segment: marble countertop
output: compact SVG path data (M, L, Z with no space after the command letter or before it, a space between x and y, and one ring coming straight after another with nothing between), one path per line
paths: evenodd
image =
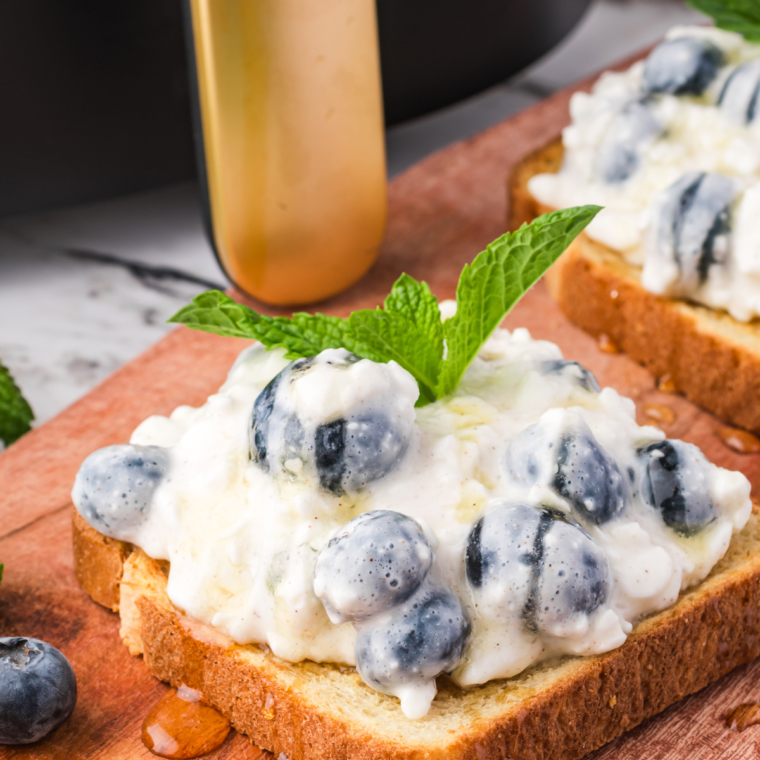
M226 288L227 282L204 236L195 184L184 184L102 203L0 221L0 359L9 367L36 413L37 425L47 420L174 328L164 321L195 294L212 287ZM657 40L672 24L698 22L702 17L675 0L598 0L570 37L544 59L516 78L444 111L392 128L387 135L389 176L396 175L430 153L509 116L557 90Z

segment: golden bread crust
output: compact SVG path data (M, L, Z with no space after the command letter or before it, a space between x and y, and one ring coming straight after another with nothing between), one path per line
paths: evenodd
M108 538L92 528L74 508L72 521L74 568L77 579L84 590L98 603L115 612L119 611L120 584L123 566L132 549L130 545L123 542Z
M265 647L236 645L214 629L183 616L166 596L166 566L149 558L139 548L130 551L114 584L119 583L123 637L133 653L143 653L149 669L159 679L196 688L256 745L295 760L540 760L575 760L760 654L760 524L757 509L745 530L734 538L728 553L703 583L682 596L674 607L638 623L625 645L601 656L568 658L534 667L520 676L461 691L444 678L429 716L413 722L402 715L397 700L367 688L353 669L308 662L293 664L278 660ZM102 588L104 571L90 563L77 570L85 588ZM80 520L74 519L74 543L93 542L99 534ZM107 538L101 536L104 557L114 557ZM89 572L100 576L98 583L90 583Z
M551 293L569 319L594 336L606 335L617 346L660 378L667 376L677 390L695 403L733 424L760 433L760 404L755 402L760 394L760 322L740 323L725 313L683 301L660 297L646 291L641 285L639 269L629 264L616 252L582 234L548 272L546 278ZM543 149L529 156L516 167L509 184L511 210L508 222L512 230L549 209L541 206L528 193L527 182L536 173L559 170L561 163L561 141L555 140Z

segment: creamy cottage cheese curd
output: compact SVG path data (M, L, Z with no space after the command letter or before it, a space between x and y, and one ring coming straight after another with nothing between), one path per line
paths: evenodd
M538 201L554 209L589 203L605 206L585 231L590 237L622 253L630 263L643 267L642 284L653 293L690 299L726 311L743 322L760 314L760 46L745 42L740 35L710 28L678 27L644 60L623 73L605 72L590 93L575 93L570 104L572 124L563 131L564 163L559 173L537 175L529 181L529 190Z
M695 446L665 439L661 430L636 425L634 402L599 386L590 371L563 358L557 346L518 331L497 330L482 348L454 395L415 410L419 390L411 376L395 363L377 364L336 349L290 363L280 350L245 349L223 385L201 408L180 407L169 417L151 416L136 429L129 445L106 447L87 458L77 477L72 499L83 517L101 533L136 544L154 558L170 561L168 596L180 610L243 643L267 644L276 656L294 662L306 659L355 666L367 685L400 698L403 711L412 719L425 716L436 693L435 678L445 671L463 687L517 674L535 662L559 655L601 653L622 645L638 617L673 605L680 591L705 578L750 515L749 484L743 475L712 466Z

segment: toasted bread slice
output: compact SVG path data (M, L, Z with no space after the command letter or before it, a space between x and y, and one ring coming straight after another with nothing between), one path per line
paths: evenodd
M122 637L133 654L141 654L154 676L177 686L182 682L198 690L256 745L293 760L518 760L575 760L760 654L760 510L756 509L744 530L733 538L729 551L704 582L680 597L675 607L640 621L623 646L602 656L568 657L536 666L518 676L462 691L446 678L439 679L439 692L427 717L415 722L404 717L397 700L367 688L353 669L306 661L295 665L278 659L265 647L237 645L214 629L185 617L168 599L166 565L152 560L139 549L103 537L74 512L75 569L82 587L104 606L120 609Z
M565 314L575 323L594 336L606 335L613 343L660 378L667 377L676 389L692 401L733 424L760 433L760 363L760 322L741 323L726 313L683 301L656 296L642 288L639 269L629 264L615 251L581 234L547 274L547 285ZM528 192L527 183L534 174L559 171L562 160L562 145L559 139L523 160L510 177L510 207L509 228L514 229L549 210L536 202Z

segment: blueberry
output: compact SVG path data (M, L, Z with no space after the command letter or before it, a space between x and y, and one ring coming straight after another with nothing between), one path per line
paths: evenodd
M693 37L681 37L660 43L650 54L645 63L643 78L643 89L646 94L666 93L676 95L701 95L715 78L724 61L724 54L717 46L706 40Z
M0 744L28 744L37 741L52 732L66 721L73 712L77 698L77 689L74 671L66 657L55 647L33 638L7 637L0 639Z
M317 469L322 487L336 494L355 491L373 480L381 478L394 468L406 450L410 438L383 413L375 413L342 418L319 426L316 431L315 442L315 454Z
M469 534L465 554L465 569L468 582L474 589L489 588L493 594L497 592L511 605L515 603L522 606L527 598L535 563L535 546L541 520L541 511L530 506L504 503L502 506L492 509L475 523Z
M609 594L611 574L605 554L588 533L578 526L555 518L542 535L541 556L539 561L540 573L526 610L526 618L540 631L560 635L563 626L580 616L589 616L606 602Z
M717 515L709 490L709 464L703 454L696 446L675 440L665 440L645 446L639 453L645 463L645 471L643 491L644 497L653 508L660 512L666 525L681 535L690 536L700 531L716 519Z
M124 531L135 527L146 520L154 492L169 470L169 458L167 449L156 446L143 446L127 444L109 446L94 452L83 463L76 477L72 498L75 505L81 515L90 525L103 534L118 539L124 535Z
M535 485L546 485L569 502L578 518L597 525L603 524L622 514L626 501L626 483L618 465L600 445L587 425L579 415L567 412L558 429L550 430L540 422L525 429L513 440L507 451L506 464L508 473L513 480L529 488Z
M447 590L431 589L415 595L403 605L386 625L367 625L359 627L355 647L357 670L365 682L377 690L385 692L403 684L428 681L445 672L451 672L461 661L470 632L470 625L456 596Z
M577 513L590 522L599 525L607 522L621 513L625 505L625 480L616 462L610 458L597 442L589 429L588 432L580 435L567 435L560 440L558 455L558 472L553 483L557 493L568 500L573 506Z
M413 400L406 399L409 414L399 413L397 397L367 399L354 409L346 408L339 417L322 422L311 417L309 407L299 410L294 386L311 371L321 371L323 384L339 388L341 383L350 382L345 372L360 359L344 350L328 350L316 357L297 360L281 371L263 390L254 403L250 440L252 460L275 475L292 479L316 477L322 488L336 495L355 492L370 482L384 476L397 466L407 450L414 425Z
M503 502L492 507L471 529L465 554L466 577L481 615L504 621L505 615L511 613L521 616L528 630L560 634L560 626L582 615L589 616L607 600L610 586L610 571L604 552L583 529L566 521L564 515L556 510Z
M621 183L633 175L639 167L644 149L662 133L663 129L646 102L635 101L630 103L614 118L603 139L596 157L595 171L606 183Z
M406 601L420 586L427 576L434 558L430 543L415 520L400 513L386 510L366 512L352 520L320 551L315 568L314 588L333 622L359 621L388 610Z
M545 374L550 374L559 375L589 392L596 393L600 393L600 387L598 381L591 371L574 361L564 360L547 360L539 363L539 370Z
M718 99L720 110L733 121L740 124L747 124L752 122L760 110L760 61L756 60L742 64L734 69L724 84Z
M734 181L725 175L715 173L693 172L685 175L665 191L655 211L656 244L659 257L676 263L679 273L677 291L687 296L705 282L711 265L725 263L729 249L728 240L731 220L730 216L732 203L737 191Z

